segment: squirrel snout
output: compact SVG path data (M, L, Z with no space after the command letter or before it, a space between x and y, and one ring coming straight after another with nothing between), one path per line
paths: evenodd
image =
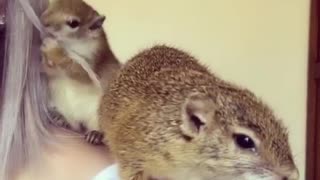
M282 180L298 180L299 178L299 173L297 169L295 169L291 171L288 171L286 175L282 177Z

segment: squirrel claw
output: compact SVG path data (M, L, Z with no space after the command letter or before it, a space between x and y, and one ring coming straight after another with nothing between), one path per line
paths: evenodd
M103 133L102 133L98 131L93 130L93 131L88 132L85 136L86 141L91 144L96 145L100 145L104 143L102 141L104 136Z
M152 180L149 178L144 178L144 173L142 172L137 173L135 176L134 176L129 179L132 180L143 180L147 179L148 180Z
M70 124L66 121L65 120L63 116L59 113L54 110L52 110L49 112L51 117L51 122L55 125L59 127L64 127L62 128L70 129Z

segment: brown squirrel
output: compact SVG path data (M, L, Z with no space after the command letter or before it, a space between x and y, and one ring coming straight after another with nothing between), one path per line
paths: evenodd
M105 91L99 109L99 121L101 130L106 134L105 139L119 163L119 172L122 180L133 180L154 178L158 179L185 180L199 180L254 179L297 180L299 175L289 146L287 130L273 113L271 109L248 90L224 81L209 71L207 67L200 64L195 58L183 51L171 47L158 45L140 53L126 63L116 78Z
M44 70L48 77L50 96L51 113L56 120L56 124L63 126L68 126L77 131L83 131L85 128L86 138L90 143L96 144L100 143L103 135L98 130L98 121L97 116L99 101L102 95L103 89L114 76L120 67L120 64L109 46L106 34L102 26L105 20L105 16L101 15L90 6L81 0L53 0L45 11L41 16L41 21L50 36L46 37L41 48L44 57L43 60ZM83 58L90 66L93 71L105 85L104 87L97 87L90 78L87 71L75 60L80 57ZM80 56L74 56L66 50L68 48Z

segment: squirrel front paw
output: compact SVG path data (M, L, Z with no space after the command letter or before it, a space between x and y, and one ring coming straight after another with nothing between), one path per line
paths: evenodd
M67 56L63 48L59 45L58 41L53 38L45 38L40 48L43 55L43 60L46 65L50 67L54 67L57 66L62 65L69 62L69 58L67 58Z
M52 49L59 48L59 46L58 41L53 38L52 38L48 37L50 38L45 38L42 43L41 47L41 51L44 52L48 52L52 50Z
M101 132L94 130L90 131L85 134L85 140L89 143L95 145L99 145L103 144L103 140L104 134Z
M41 51L43 56L42 61L45 68L52 68L54 67L56 63L55 62L57 58L55 54L56 54L55 50L59 48L58 42L55 39L51 38L45 38L42 43L42 44L40 48Z

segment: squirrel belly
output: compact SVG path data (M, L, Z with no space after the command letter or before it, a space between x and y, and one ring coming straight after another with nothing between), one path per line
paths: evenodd
M75 130L80 131L81 125L86 127L91 130L99 130L98 125L97 113L98 111L99 101L102 95L102 89L99 88L91 84L82 83L72 79L66 76L61 76L50 80L49 85L51 98L50 99L50 104L53 104L57 111L61 113L67 120L71 127Z

